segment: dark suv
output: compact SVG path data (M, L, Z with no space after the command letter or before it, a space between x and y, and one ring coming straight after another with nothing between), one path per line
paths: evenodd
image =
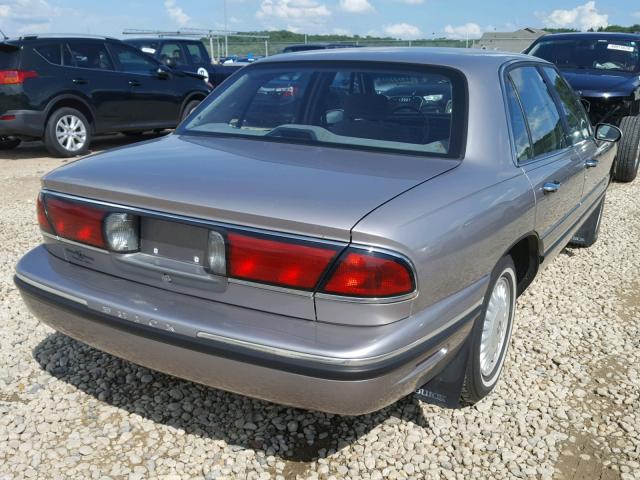
M612 123L620 127L623 133L614 167L614 178L619 181L630 182L636 177L640 161L640 34L599 33L574 33L546 35L538 39L524 52L544 59L556 64L574 89L582 96L593 124L604 123Z
M72 156L85 153L94 134L112 132L135 135L144 131L173 128L208 95L209 89L199 76L172 70L134 48L116 39L78 37L31 36L0 42L0 148L5 150L17 147L24 139L42 139L50 153L61 156Z

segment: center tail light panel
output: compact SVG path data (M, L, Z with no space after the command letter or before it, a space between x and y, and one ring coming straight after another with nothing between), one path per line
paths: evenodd
M380 248L229 225L87 199L45 191L38 197L38 220L43 234L50 238L102 252L104 257L96 268L112 274L142 272L149 255L140 249L142 219L152 218L166 222L192 225L208 230L207 247L199 268L201 284L196 286L203 291L207 290L206 298L227 301L231 295L239 304L245 302L237 289L231 289L232 285L263 290L264 294L257 295L251 309L270 302L268 310L278 312L277 297L270 299L268 291L314 300L318 319L338 323L387 323L409 316L411 300L417 296L415 269L409 259L398 253ZM352 311L353 320L335 317L344 316L344 311L327 314L330 304L353 305L372 304L368 308ZM184 277L189 277L181 290L179 282L162 286L185 293L197 282L198 274L194 275L194 265L189 265ZM111 271L109 265L129 263L129 272ZM207 287L206 280L217 278L217 288ZM378 309L371 316L370 308ZM171 261L177 266L182 262Z

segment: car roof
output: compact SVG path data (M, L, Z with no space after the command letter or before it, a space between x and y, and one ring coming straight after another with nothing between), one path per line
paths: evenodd
M432 47L367 47L365 48L348 48L313 50L287 53L286 56L275 55L261 59L260 64L280 62L303 61L360 61L383 62L449 66L462 69L471 63L493 64L497 67L510 61L538 61L542 63L549 63L545 61L523 54L475 49Z
M545 35L539 39L541 40L558 39L558 40L579 39L589 40L590 39L601 39L603 40L607 39L628 40L640 40L640 33L609 32L568 32L566 33L556 33Z
M198 39L180 38L166 37L162 37L149 36L145 37L141 37L127 38L121 40L125 42L134 41L140 42L145 41L145 42L152 41L164 41L192 43L195 42L202 42Z

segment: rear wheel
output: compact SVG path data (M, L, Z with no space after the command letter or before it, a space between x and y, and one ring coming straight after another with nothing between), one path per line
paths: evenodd
M640 163L640 116L628 116L623 118L620 124L620 128L623 134L618 146L618 150L615 167L615 180L622 182L630 182L634 180L637 174Z
M47 149L53 156L70 157L86 153L91 141L91 127L85 116L77 110L68 107L64 107L52 113L47 122L45 130L44 142Z
M483 315L476 321L472 333L469 358L462 391L462 401L471 404L476 403L492 391L496 385L502 369L510 341L516 306L517 284L515 267L511 256L505 256L498 263L493 272L491 282L485 296Z
M0 136L0 150L9 150L17 148L21 143L21 140L17 138L8 136Z

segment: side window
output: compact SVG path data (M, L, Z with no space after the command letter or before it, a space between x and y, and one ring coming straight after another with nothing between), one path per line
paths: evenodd
M516 154L518 162L523 162L531 158L532 154L530 141L525 118L514 86L510 79L506 79L506 91L511 123L511 128L515 142Z
M35 51L46 60L50 63L56 65L62 65L61 50L61 45L57 43L42 45L35 48Z
M554 68L548 67L544 67L544 71L555 88L560 99L560 103L567 120L570 132L570 138L574 144L586 139L591 135L590 126L590 122L585 111L576 94L567 83Z
M155 71L158 67L157 63L147 55L134 48L112 43L114 44L110 44L110 48L117 61L120 70L128 73L149 74Z
M565 132L558 109L539 71L534 67L519 67L510 71L509 76L513 82L521 102L530 131L534 157L556 151L566 147Z
M106 49L104 44L96 42L86 43L82 42L70 43L68 45L71 53L71 57L72 62L76 67L101 70L114 70L113 64Z
M189 43L185 45L186 49L191 60L191 64L198 64L207 63L208 54L201 43Z
M188 64L184 58L181 46L177 43L164 43L161 48L160 53L160 58L161 62L165 62L169 58L173 59L178 66Z

